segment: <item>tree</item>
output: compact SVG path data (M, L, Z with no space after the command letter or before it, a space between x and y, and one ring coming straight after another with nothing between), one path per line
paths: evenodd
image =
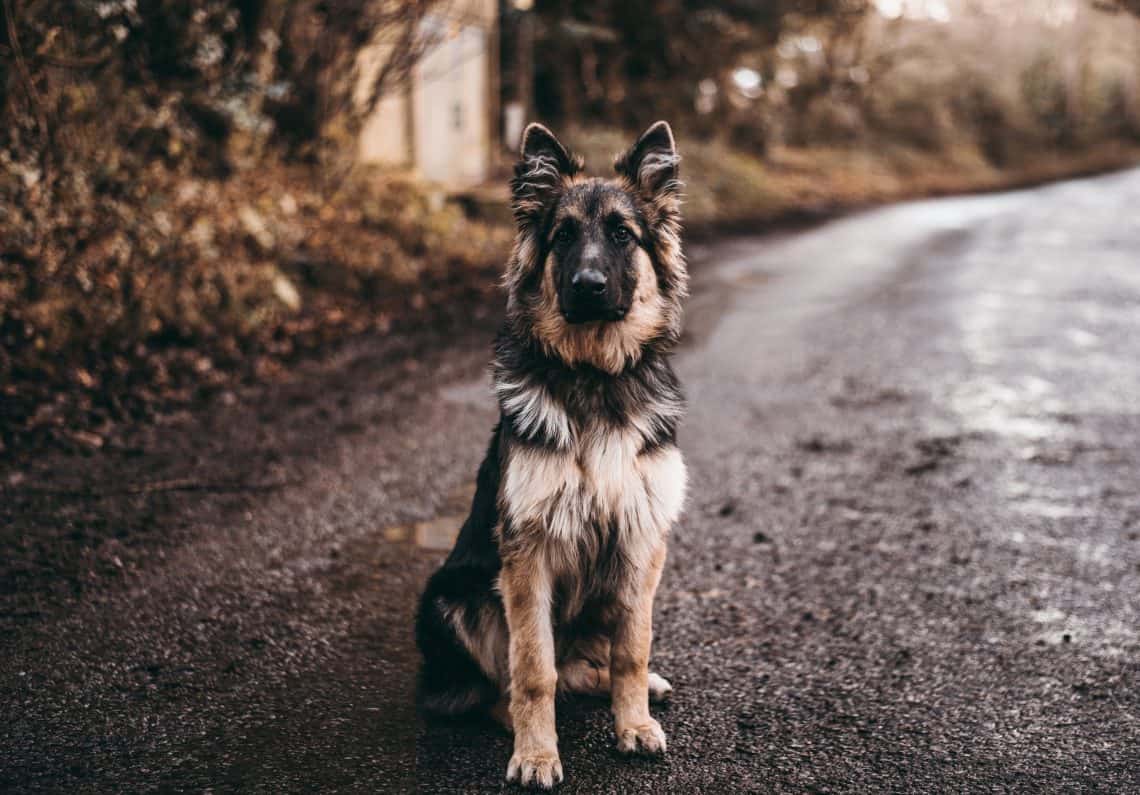
M691 117L697 88L702 80L722 78L738 65L742 57L773 45L788 24L828 18L837 27L848 24L866 12L864 0L731 0L727 3L704 0L547 0L537 4L536 11L542 23L543 46L538 48L536 93L541 115L593 119L626 125L643 124L644 108L652 107L654 116Z

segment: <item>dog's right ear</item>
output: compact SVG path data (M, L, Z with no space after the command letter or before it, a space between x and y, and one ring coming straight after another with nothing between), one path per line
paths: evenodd
M582 168L581 160L572 156L547 127L533 122L524 131L520 148L520 158L514 169L514 177L511 182L512 206L516 218L520 226L536 222L543 216L547 208L555 201L568 180Z

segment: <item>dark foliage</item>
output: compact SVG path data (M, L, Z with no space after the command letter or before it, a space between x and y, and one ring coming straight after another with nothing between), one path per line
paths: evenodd
M743 56L773 44L787 27L825 18L834 29L853 27L868 9L865 0L734 0L726 3L709 0L630 0L622 3L605 0L541 0L536 5L543 45L536 50L537 90L540 116L552 118L586 118L624 126L642 125L651 119L641 118L640 108L653 107L653 116L681 119L693 116L693 98L700 80L721 77L740 63Z

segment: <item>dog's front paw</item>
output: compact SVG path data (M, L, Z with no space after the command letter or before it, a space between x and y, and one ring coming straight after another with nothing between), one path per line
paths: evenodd
M666 737L659 723L654 718L649 718L647 723L634 727L623 728L618 730L617 748L620 752L628 754L639 753L654 755L664 754L666 750Z
M563 780L563 772L559 756L556 750L552 752L514 753L509 763L506 778L508 782L518 781L522 786L549 789Z

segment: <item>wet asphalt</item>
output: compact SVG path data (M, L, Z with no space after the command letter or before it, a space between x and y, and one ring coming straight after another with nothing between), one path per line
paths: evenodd
M558 705L565 792L1140 792L1140 170L1015 193L912 203L857 214L805 232L692 247L694 291L678 365L691 405L681 436L693 486L657 600L653 666L675 684L674 702L656 711L669 737L669 754L659 761L618 758L604 701L577 698ZM52 453L0 468L0 790L19 792L487 792L501 790L511 741L489 723L425 724L411 705L417 659L410 631L415 598L461 515L495 413L486 372L494 316L415 337L359 341L270 389L255 387L127 432L93 457Z

